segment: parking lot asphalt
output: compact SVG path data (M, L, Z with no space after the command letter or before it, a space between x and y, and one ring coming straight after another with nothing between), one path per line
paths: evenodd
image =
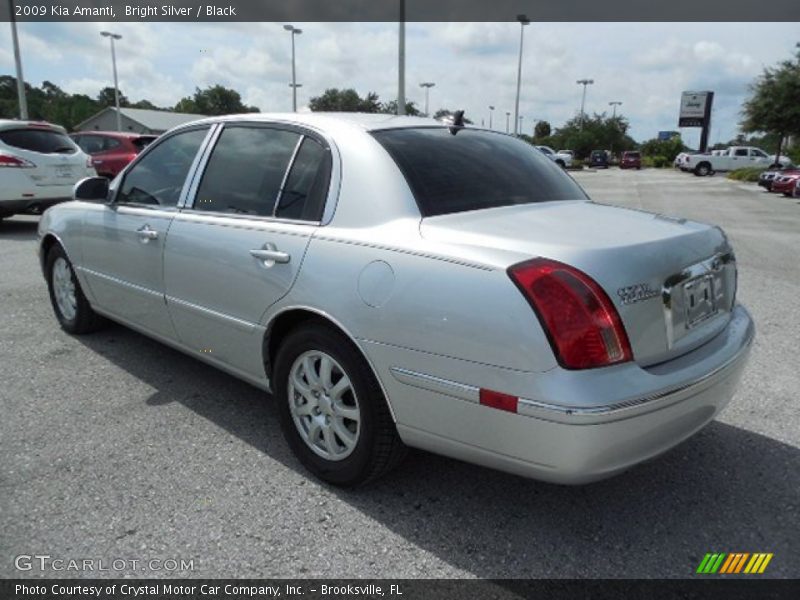
M671 452L612 479L583 487L562 487L529 480L414 451L396 471L369 487L347 492L319 483L304 471L284 443L271 398L248 385L116 324L91 336L71 337L57 327L35 255L36 217L15 217L0 224L0 409L0 577L81 576L491 578L564 577L690 577L706 552L774 552L765 576L800 577L800 363L797 351L800 333L800 200L773 196L717 176L702 179L671 171L609 171L574 174L595 200L720 223L733 241L739 264L739 298L751 310L759 332L739 393L718 420ZM14 556L41 553L62 559L193 560L192 570L16 571Z

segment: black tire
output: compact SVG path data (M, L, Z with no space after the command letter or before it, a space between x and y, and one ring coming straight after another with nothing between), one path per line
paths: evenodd
M78 335L93 332L100 328L106 323L105 319L94 311L85 296L75 275L73 267L63 249L59 244L55 244L48 252L45 264L45 271L50 299L55 315L62 328L69 333ZM64 315L57 302L54 288L53 277L54 266L59 259L63 259L66 263L74 288L74 293L76 304L75 314L71 319Z
M694 170L694 174L697 176L702 177L711 175L712 171L710 165L704 162L699 164L698 164Z
M313 321L304 324L289 333L279 347L274 365L273 375L274 389L282 431L289 445L302 464L315 476L332 484L348 487L365 484L378 478L392 469L402 460L407 450L398 435L381 388L365 359L349 339L337 330L323 322ZM328 355L338 363L349 378L358 401L360 416L358 437L352 452L342 460L330 460L316 454L301 436L290 411L289 385L290 372L297 358L309 351L319 351Z

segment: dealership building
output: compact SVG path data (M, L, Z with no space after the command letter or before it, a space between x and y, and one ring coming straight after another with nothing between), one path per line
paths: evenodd
M176 126L205 117L205 115L156 110L129 108L120 108L121 123L123 132L158 135ZM117 131L116 107L108 107L75 126L75 131Z

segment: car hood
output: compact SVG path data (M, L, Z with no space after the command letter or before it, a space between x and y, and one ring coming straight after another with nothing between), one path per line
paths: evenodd
M423 219L420 226L422 236L427 240L467 246L506 250L520 261L536 257L545 257L572 265L586 272L600 284L615 304L626 326L636 360L643 364L653 364L693 349L720 331L727 321L735 293L735 267L726 237L719 228L694 221L632 209L603 205L588 201L561 201L498 208L445 215ZM675 331L670 307L665 307L666 297L662 293L666 282L686 279L691 267L714 257L724 256L731 261L730 270L719 284L724 292L719 313L691 331ZM642 299L632 302L625 298L625 290L634 286L639 290L649 290Z

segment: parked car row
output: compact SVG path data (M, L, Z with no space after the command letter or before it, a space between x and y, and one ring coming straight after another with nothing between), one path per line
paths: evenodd
M73 186L84 177L99 175L112 179L146 147L158 136L101 131L81 132L70 135L59 125L37 121L0 120L0 219L17 214L39 214L52 205L72 199Z
M785 169L783 170L775 169L765 171L759 176L758 185L765 188L768 192L780 193L788 197L795 195L800 183L800 169Z

